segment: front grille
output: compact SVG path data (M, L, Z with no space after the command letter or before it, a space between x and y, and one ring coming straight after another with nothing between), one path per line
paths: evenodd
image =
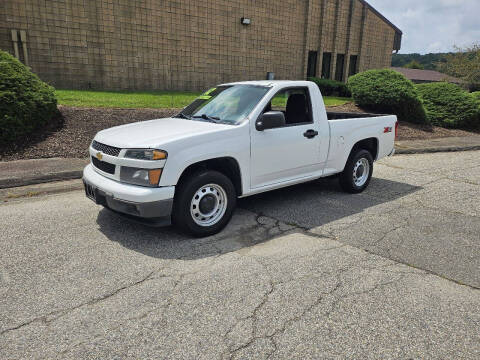
M100 151L105 154L107 154L113 156L118 156L121 150L120 148L115 147L103 144L98 142L94 140L92 144L92 148L96 150Z
M93 165L100 170L113 175L115 172L115 165L113 164L98 160L98 159L92 156L91 158L92 160Z

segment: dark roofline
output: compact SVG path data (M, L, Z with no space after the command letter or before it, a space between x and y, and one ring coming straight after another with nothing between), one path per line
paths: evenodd
M445 81L461 84L465 82L461 79L433 70L414 69L399 67L389 67L393 70L403 74L404 76L413 81L417 81L438 82Z
M395 31L401 35L404 33L396 26L383 15L366 1L364 0L358 0L366 6L373 12L388 24L395 29Z

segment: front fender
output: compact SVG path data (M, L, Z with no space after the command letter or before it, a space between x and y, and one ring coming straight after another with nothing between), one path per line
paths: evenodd
M160 181L160 186L173 186L177 184L183 172L191 165L204 161L212 159L230 157L237 161L242 178L243 187L249 186L250 137L247 126L238 126L229 131L213 134L206 134L174 143L169 145L166 149L169 155L164 168Z

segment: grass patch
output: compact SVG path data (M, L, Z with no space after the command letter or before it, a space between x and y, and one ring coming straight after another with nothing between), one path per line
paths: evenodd
M76 90L57 90L55 92L59 104L67 106L81 107L120 108L183 108L192 102L201 93L191 92L175 92L153 91L98 91ZM342 105L352 100L350 98L334 97L324 97L325 105L328 106Z
M85 107L120 108L183 108L193 101L201 93L181 92L145 91L140 92L122 91L96 91L74 90L56 90L57 99L59 104L68 106Z
M353 102L352 98L340 97L328 96L324 96L326 97L323 97L325 105L326 106L339 106L349 102Z

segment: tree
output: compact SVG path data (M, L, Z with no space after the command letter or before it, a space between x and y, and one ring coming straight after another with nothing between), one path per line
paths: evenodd
M465 83L471 90L480 89L480 43L476 43L469 47L463 48L455 47L457 52L447 55L444 63L438 63L438 70L452 76L458 77L465 81Z
M415 61L419 63L423 66L425 70L436 70L436 64L444 61L444 56L445 58L446 53L430 53L422 55L417 53L410 54L392 54L392 67L403 67L413 61Z
M402 67L406 68L415 69L419 69L424 70L424 66L417 61L415 60L413 60Z

